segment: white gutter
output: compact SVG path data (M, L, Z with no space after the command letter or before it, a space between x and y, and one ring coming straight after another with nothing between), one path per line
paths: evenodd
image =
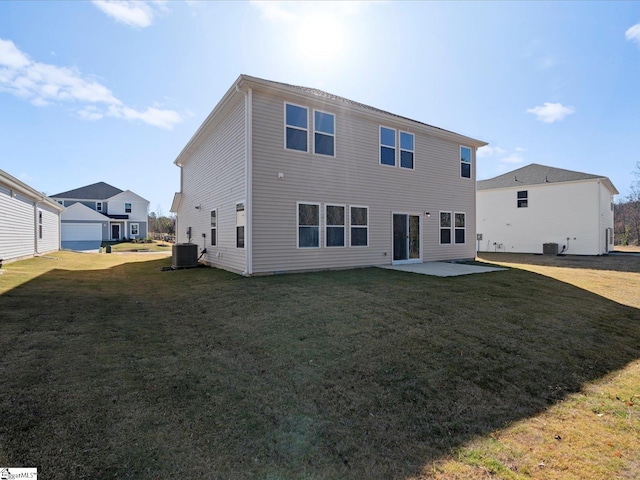
M240 89L240 81L235 86L237 92L244 94L245 98L245 256L245 270L242 275L248 276L253 274L252 255L252 89L248 88L246 92Z

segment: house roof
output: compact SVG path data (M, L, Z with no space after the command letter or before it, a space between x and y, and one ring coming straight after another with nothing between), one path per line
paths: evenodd
M65 208L45 194L38 191L4 171L0 169L0 183L5 184L10 188L17 191L26 196L38 202L43 202L61 212L65 210Z
M590 174L537 164L531 164L507 173L489 179L477 181L477 190L485 190L501 188L518 187L589 180L592 179L601 179L613 194L619 193L608 177L600 175Z
M215 123L216 116L227 107L230 99L241 92L245 93L246 88L259 88L277 91L309 98L309 97L334 104L370 115L381 117L392 117L398 122L408 124L434 135L440 136L476 147L484 146L488 143L476 139L389 112L317 89L268 80L241 74L231 87L198 129L178 156L174 162L178 166L182 165L188 155L192 153Z
M57 198L81 199L104 200L123 192L123 191L104 182L96 183L68 191L53 195L50 197Z

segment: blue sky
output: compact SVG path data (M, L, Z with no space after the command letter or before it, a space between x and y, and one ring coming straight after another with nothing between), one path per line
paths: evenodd
M640 2L349 2L333 3L157 1L115 2L0 1L0 168L42 192L53 194L100 181L138 193L150 201L150 210L168 214L174 191L179 190L179 170L172 161L240 73L323 90L488 142L478 155L477 178L484 179L533 163L608 176L623 196L627 195L638 156L640 133Z

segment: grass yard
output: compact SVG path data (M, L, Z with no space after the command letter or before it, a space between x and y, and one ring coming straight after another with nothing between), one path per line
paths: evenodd
M595 257L594 263L547 265L533 257L492 256L484 260L516 267L502 272L444 278L373 269L248 278L209 268L160 272L172 259L141 254L113 255L61 253L6 265L0 270L0 466L37 466L44 479L157 479L161 478L262 479L416 479L420 478L581 479L639 478L640 466L640 256L612 266Z

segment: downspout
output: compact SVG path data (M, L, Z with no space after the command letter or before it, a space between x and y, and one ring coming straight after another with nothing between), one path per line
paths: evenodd
M244 94L245 98L245 250L246 248L245 269L243 275L248 276L253 274L252 255L252 89L248 88L246 92L240 90L239 84L236 84L236 91Z

